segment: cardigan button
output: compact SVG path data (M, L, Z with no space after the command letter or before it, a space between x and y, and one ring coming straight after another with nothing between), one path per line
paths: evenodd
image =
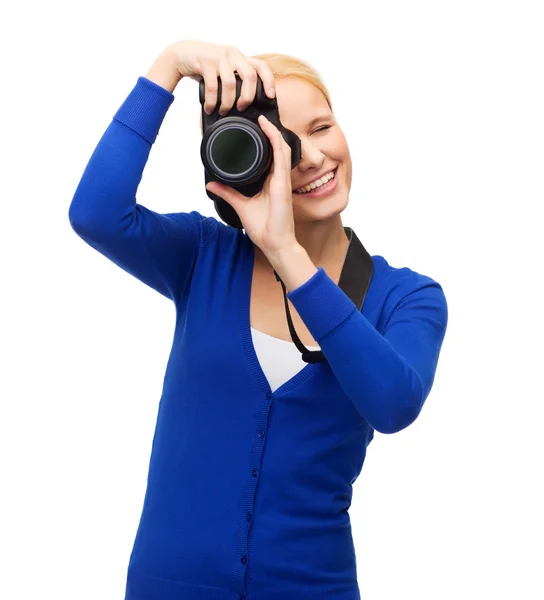
M257 477L257 471L255 469L252 471L252 475L254 478Z
M251 521L252 519L252 515L251 513L247 513L247 521Z
M247 558L246 556L242 556L241 559L242 564L244 564L244 566L247 562Z
M258 430L258 436L261 438L263 438L265 434L263 430Z
M272 396L272 392L268 391L266 394L266 396L267 400L271 400Z

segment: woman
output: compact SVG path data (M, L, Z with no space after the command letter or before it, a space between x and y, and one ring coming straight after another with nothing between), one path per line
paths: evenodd
M312 67L287 55L244 56L238 49L184 39L167 47L118 110L88 163L69 209L70 223L79 236L105 256L176 303L176 327L161 398L142 513L128 569L125 600L229 600L360 599L349 514L353 484L361 470L374 430L393 434L415 421L431 388L447 323L447 303L440 284L407 268L393 268L382 256L372 255L372 276L361 311L338 284L350 242L340 216L348 201L353 169L346 140L333 114L328 93ZM136 203L136 191L151 148L181 77L204 78L206 111L216 108L218 75L222 83L221 115L227 114L235 102L234 71L244 80L238 110L252 103L258 73L272 97L276 95L282 124L300 136L303 160L291 170L290 149L275 126L261 116L258 122L273 147L273 166L261 192L249 199L214 181L207 188L232 205L243 225L243 231L196 212L159 214ZM296 333L305 345L322 352L326 360L305 364L293 342L286 317L283 285Z

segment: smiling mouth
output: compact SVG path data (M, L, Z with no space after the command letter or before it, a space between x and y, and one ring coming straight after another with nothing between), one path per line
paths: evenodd
M338 166L332 170L333 176L325 183L321 185L314 188L307 192L300 192L293 189L293 194L299 196L309 196L311 197L318 192L318 195L321 191L326 192L328 188L332 187L337 185L336 179L337 177Z

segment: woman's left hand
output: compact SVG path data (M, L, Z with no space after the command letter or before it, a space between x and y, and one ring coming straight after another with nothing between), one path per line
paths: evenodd
M291 149L284 139L277 127L261 114L258 119L259 125L270 140L273 150L273 160L271 170L261 191L253 197L247 197L230 187L214 181L207 184L206 188L229 203L237 213L248 236L262 251L266 256L273 255L283 250L290 249L298 244L295 235L292 201L291 170Z

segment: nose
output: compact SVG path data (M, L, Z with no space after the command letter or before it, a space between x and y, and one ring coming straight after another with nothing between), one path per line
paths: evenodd
M313 168L317 170L321 169L325 160L325 155L317 146L306 140L301 140L301 151L302 157L297 167L301 173Z

